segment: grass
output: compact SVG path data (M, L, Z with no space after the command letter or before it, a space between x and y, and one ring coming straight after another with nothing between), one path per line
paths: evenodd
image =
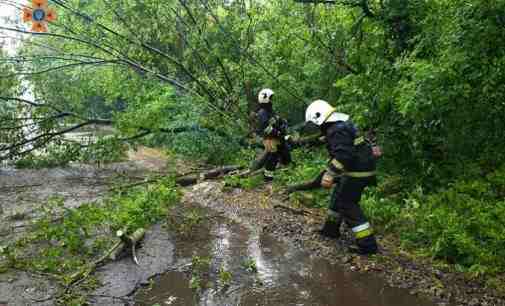
M204 280L208 278L208 275L211 261L211 257L204 257L195 255L192 257L191 272L191 277L189 285L191 289L198 291L204 288Z
M247 258L247 259L243 261L242 265L247 272L252 273L257 273L258 271L257 267L256 262L255 260L251 258Z

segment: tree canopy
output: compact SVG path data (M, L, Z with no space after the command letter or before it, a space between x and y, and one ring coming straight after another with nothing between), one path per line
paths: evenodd
M50 33L27 35L17 56L4 58L4 62L16 62L16 72L4 74L3 81L26 80L33 88L35 99L44 105L32 105L51 130L55 125L68 127L90 124L112 124L122 132L124 138L143 136L184 126L212 127L231 138L248 133L249 113L255 109L255 93L263 87L275 88L278 98L276 106L293 124L302 121L304 108L312 99L325 98L340 110L352 113L354 119L367 128L377 129L389 145L390 152L404 160L429 162L463 155L468 157L501 147L504 107L503 71L504 57L504 5L497 2L474 1L361 1L241 1L52 1L59 13L58 22L50 25ZM2 30L13 33L26 32L21 26L1 26ZM46 135L39 140L43 146L54 139ZM15 94L4 94L4 99L17 98ZM3 154L14 148L3 146ZM11 99L10 103L24 103Z

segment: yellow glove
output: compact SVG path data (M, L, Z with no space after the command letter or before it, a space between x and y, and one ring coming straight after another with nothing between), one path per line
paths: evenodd
M278 139L274 138L267 138L263 140L263 144L267 152L273 153L277 152L278 148L278 146L280 143L280 141Z
M333 187L335 178L335 174L333 171L329 170L327 170L324 174L321 181L321 185L323 188L327 188L328 189Z

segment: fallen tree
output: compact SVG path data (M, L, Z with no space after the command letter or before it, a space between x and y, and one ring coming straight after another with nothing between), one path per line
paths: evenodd
M321 181L323 176L325 172L325 170L323 170L317 177L312 180L308 181L298 184L291 185L286 188L286 192L289 193L287 194L299 191L303 191L312 190L316 189L321 188Z
M110 248L99 258L88 265L82 269L71 275L69 281L69 287L70 287L82 281L92 274L96 269L104 264L108 259L115 260L124 252L130 248L132 257L134 261L137 265L139 264L138 260L136 256L136 246L143 238L145 236L146 230L142 228L139 228L130 235L127 235L125 230L119 230L116 234L120 240L118 241Z
M216 168L199 174L190 175L181 177L176 179L177 185L185 187L186 186L194 185L195 184L202 180L213 179L217 178L230 173L235 172L244 168L244 167L236 165L225 166Z

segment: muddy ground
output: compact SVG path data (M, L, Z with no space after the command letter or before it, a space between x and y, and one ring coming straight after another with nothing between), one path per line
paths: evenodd
M205 222L198 223L189 233L179 233L166 224L157 225L149 230L138 255L141 264L137 267L129 257L105 265L96 274L103 285L89 296L89 303L95 305L255 305L493 305L505 305L504 300L494 295L477 282L467 281L462 275L438 270L427 264L413 260L399 249L393 238L379 236L383 254L369 258L351 255L345 249L353 242L349 231L338 241L321 237L317 232L324 218L324 211L305 209L306 214L287 208L290 204L273 192L271 187L264 186L252 191L225 188L221 181L209 181L186 189L181 207L202 207ZM79 165L60 169L30 170L0 169L0 242L12 240L22 235L30 221L37 217L37 208L51 196L56 195L63 197L67 207L77 207L80 203L98 201L110 189L113 182L124 176L145 176L154 171L163 173L172 171L166 168L166 160L156 150L142 149L130 157L128 162L113 164L106 167ZM10 271L0 275L0 306L4 301L11 305L53 305L57 290L54 284L45 277L20 271ZM210 266L203 275L201 288L189 288L194 272L190 263L194 256L207 256L211 258ZM248 260L254 261L257 272L246 271L243 263ZM229 272L231 279L224 285L221 271ZM185 172L184 166L176 165L178 172Z
M434 306L433 302L412 296L407 291L386 286L381 279L370 275L348 272L328 260L310 254L289 243L279 240L249 222L238 222L223 214L216 214L216 210L209 208L199 209L204 217L203 221L189 230L184 235L178 234L175 240L176 258L184 263L186 259L198 257L210 259L209 265L199 271L194 268L172 271L155 278L152 285L140 290L134 298L138 305L168 304L173 305L315 305L394 306L407 305ZM201 206L192 202L191 193L187 193L184 203L184 211ZM191 280L200 274L202 288L190 288ZM224 282L222 273L228 273L229 279Z
M193 187L187 195L192 202L199 203L220 212L242 224L255 228L259 228L262 233L270 235L286 243L291 244L313 256L326 259L342 268L346 271L378 276L391 287L404 289L412 295L427 298L437 305L505 305L505 299L485 288L483 284L476 281L469 281L462 274L438 270L431 265L411 258L408 253L401 250L393 238L379 235L378 240L381 245L381 254L370 258L351 254L346 251L348 246L352 244L352 236L350 230L345 230L342 238L338 240L325 238L319 235L318 231L325 218L324 210L303 208L303 215L299 208L292 210L286 202L268 186L264 187L259 190L247 191L238 189L223 191L224 187L222 182L207 182Z

